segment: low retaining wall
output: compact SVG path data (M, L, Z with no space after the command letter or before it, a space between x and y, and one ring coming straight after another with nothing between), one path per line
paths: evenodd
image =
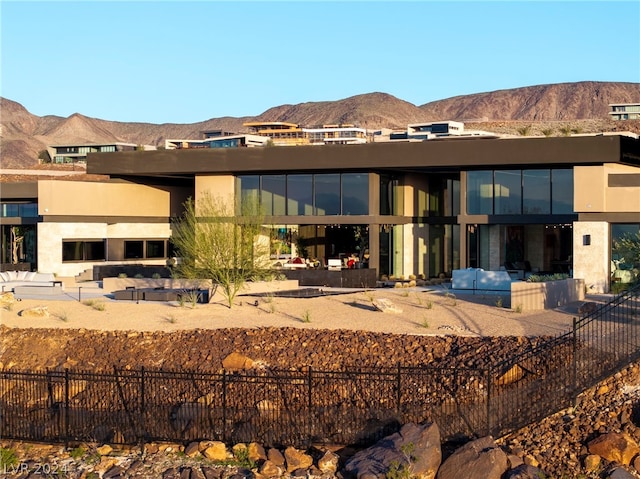
M583 300L585 296L584 289L584 279L578 279L570 278L570 279L542 282L533 282L519 281L511 283L511 309L516 309L520 308L524 311L551 309L559 307L571 302Z
M343 269L339 271L331 271L324 269L301 269L299 270L285 270L281 271L288 279L297 280L301 286L320 286L331 287L354 288L372 288L376 287L377 281L377 269Z
M207 289L211 291L213 289L211 280L195 280L164 278L155 279L147 278L103 278L103 290L107 292L112 292L122 290L129 288L144 289L162 288L171 289ZM276 280L274 281L268 281L246 282L238 294L252 294L295 289L299 287L299 282L296 280ZM223 298L219 288L211 293L210 302Z

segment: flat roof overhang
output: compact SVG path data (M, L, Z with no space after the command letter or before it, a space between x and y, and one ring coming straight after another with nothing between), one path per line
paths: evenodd
M305 146L283 147L138 151L88 154L87 173L117 176L156 176L160 177L227 174L245 174L271 172L294 172L336 170L395 170L464 169L567 166L610 163L619 163L640 166L640 140L616 135L540 138L496 139L479 138L432 140L421 142L370 143L358 145Z

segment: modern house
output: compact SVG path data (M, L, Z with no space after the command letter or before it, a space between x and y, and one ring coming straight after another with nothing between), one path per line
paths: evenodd
M622 104L608 104L611 110L609 114L613 120L629 120L640 119L640 103L626 103Z
M165 149L216 148L230 148L247 147L266 146L268 139L267 137L248 134L238 134L226 132L218 129L213 131L206 131L202 132L203 138L196 140L184 139L180 140L174 139L165 139Z
M253 134L269 138L274 146L326 145L327 144L361 144L367 142L367 133L366 129L356 127L350 124L328 125L324 125L320 128L304 128L297 124L284 122L249 122L242 125L249 127Z
M421 141L442 138L479 137L492 138L497 138L501 135L480 130L465 130L465 123L454 121L441 121L439 122L433 122L409 124L405 131L390 132L389 137L390 141L404 140L415 141Z
M86 163L87 155L91 153L120 152L122 151L149 150L156 150L156 147L151 145L140 145L128 143L114 142L115 143L101 144L62 145L53 145L46 148L51 158L52 163Z
M388 275L449 276L454 269L473 267L498 270L516 262L538 272L565 272L581 278L592 292L608 291L617 266L613 241L625 234L640 232L640 140L634 135L602 135L542 138L453 138L416 142L392 142L326 147L302 146L295 148L237 148L120 152L88 155L87 173L109 175L111 181L98 183L45 180L29 184L3 185L2 245L6 250L10 225L23 225L31 228L29 249L22 257L33 269L72 277L96 264L130 263L163 264L170 255L171 218L181 213L183 202L190 196L198 200L205 192L240 202L247 195L258 195L265 213L265 226L295 254L323 264L355 254L362 265Z

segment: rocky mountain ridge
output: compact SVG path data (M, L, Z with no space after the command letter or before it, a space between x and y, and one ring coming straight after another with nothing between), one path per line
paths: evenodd
M350 123L367 129L404 128L410 123L424 121L455 120L475 123L474 127L491 130L497 122L513 134L518 134L518 129L534 124L540 129L558 130L568 122L582 133L619 130L621 126L608 118L609 103L640 102L640 83L606 82L587 81L533 86L453 97L417 106L388 94L379 92L369 93L335 101L315 102L276 106L254 117L221 117L190 124L162 124L121 122L92 118L76 113L66 118L52 115L41 116L33 115L22 104L0 97L0 138L2 145L1 159L3 168L28 168L38 164L38 153L50 145L113 142L122 142L162 146L165 139L199 138L204 130L221 129L234 132L248 131L242 124L248 121L285 121L310 126L340 123ZM637 124L624 122L621 128L640 131ZM551 127L542 126L543 122L550 122Z

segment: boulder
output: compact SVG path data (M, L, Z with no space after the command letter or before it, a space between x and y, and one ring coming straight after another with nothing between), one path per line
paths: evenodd
M270 448L267 455L268 460L275 464L277 466L284 466L285 464L285 459L281 452L279 450L275 448Z
M379 298L372 302L373 306L379 311L386 313L402 313L402 309L398 307L393 303L389 300L384 298Z
M227 453L226 446L223 442L217 441L213 441L212 444L203 451L203 455L210 460L219 460L219 461L227 459Z
M257 443L253 442L248 445L248 457L251 461L256 462L262 460L266 460L267 456L264 447Z
M198 455L200 451L200 447L198 442L190 442L185 448L184 452L185 456L190 457L194 457Z
M28 308L21 311L20 316L32 317L49 318L50 314L47 306L37 306L32 308Z
M293 447L287 447L284 452L284 456L286 463L287 472L291 473L292 472L298 469L307 469L313 465L313 458L309 455L302 452Z
M385 478L392 468L398 473L402 473L427 479L434 479L442 458L439 429L435 423L420 425L413 423L403 425L398 433L385 437L373 446L357 453L346 462L344 470L346 475L361 478Z
M611 471L607 477L607 479L634 479L638 476L635 476L621 467L618 467Z
M547 475L540 469L536 467L529 465L523 464L508 471L503 477L503 479L546 479Z
M590 454L595 454L611 462L617 462L624 465L629 465L635 456L640 452L640 448L636 442L627 433L620 433L610 432L599 436L588 443L587 447Z
M277 477L282 475L282 469L271 461L267 459L262 465L259 470L260 474L267 477Z
M113 450L113 449L110 445L106 444L102 446L101 446L96 449L96 452L101 456L105 456L110 454Z
M500 479L508 468L508 462L506 453L499 448L491 437L485 437L470 442L458 449L442 463L437 475L437 479L457 479L461 478L470 479Z
M248 357L242 354L234 352L224 358L222 362L223 368L227 370L237 370L250 369L253 367L254 361Z
M317 461L318 468L322 473L331 474L335 474L338 468L339 456L331 451L326 451Z

